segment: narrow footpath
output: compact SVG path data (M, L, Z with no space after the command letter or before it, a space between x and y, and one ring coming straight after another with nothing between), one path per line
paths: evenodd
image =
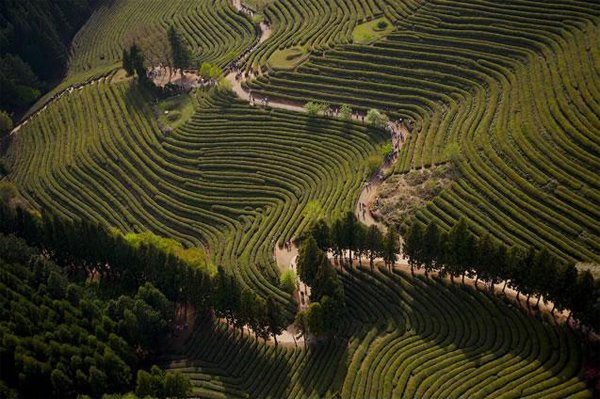
M87 86L94 84L97 84L112 77L112 75L105 75L100 77L87 80L86 81L74 84L62 90L44 102L42 106L38 110L33 113L29 115L24 119L17 125L11 131L9 135L12 135L16 133L31 120L36 117L48 108L48 106L55 102L64 96L70 94L75 90L80 90Z

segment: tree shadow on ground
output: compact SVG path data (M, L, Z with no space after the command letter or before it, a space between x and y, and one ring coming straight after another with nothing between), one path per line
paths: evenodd
M289 361L295 349L266 344L247 334L242 335L239 331L234 331L221 324L214 324L208 320L199 324L194 335L187 344L188 348L186 358L192 364L198 364L202 366L202 370L210 379L225 382L235 393L243 392L252 397L285 397L285 390L290 386L292 371Z
M355 314L365 329L374 323L385 321L397 327L404 336L417 338L420 349L412 353L400 348L395 358L405 357L391 373L394 396L420 397L429 389L444 395L471 396L476 393L506 392L512 395L528 395L559 385L570 379L578 380L581 369L581 350L572 332L564 328L542 322L527 315L521 310L486 292L478 292L473 288L447 282L429 279L422 276L413 277L408 273L397 270L392 272L382 269L373 273L364 268L347 270L342 277L346 289L351 313ZM536 386L536 382L547 384L551 378L553 384Z

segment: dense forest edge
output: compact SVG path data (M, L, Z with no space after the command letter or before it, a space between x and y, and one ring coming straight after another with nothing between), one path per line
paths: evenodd
M3 134L8 130L9 118L15 122L39 97L61 81L65 75L68 64L71 41L74 36L100 4L110 2L107 0L5 0L0 3L0 94L0 130Z

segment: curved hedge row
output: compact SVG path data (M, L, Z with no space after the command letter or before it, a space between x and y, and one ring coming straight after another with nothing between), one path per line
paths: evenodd
M104 82L89 86L65 96L34 118L16 135L5 158L14 180L27 198L37 207L51 210L67 218L83 218L102 222L124 231L151 231L159 235L174 238L188 245L201 245L208 248L216 264L228 267L247 284L265 295L274 295L286 303L290 297L278 289L278 272L272 257L274 242L286 241L303 229L310 221L303 213L309 201L318 201L325 216L351 208L367 169L366 160L376 149L375 143L383 138L381 133L356 124L327 119L312 119L288 112L255 109L235 100L232 93L198 93L196 114L181 128L170 133L160 132L147 100L134 83L113 84Z
M315 397L370 398L374 397L431 398L536 397L541 398L592 397L581 378L582 370L582 352L577 340L568 329L544 323L534 319L496 297L480 293L468 288L416 277L397 271L393 273L381 270L372 273L365 269L352 269L342 274L348 307L348 317L343 335L334 341L307 349L266 345L218 326L199 328L187 343L187 349L171 363L171 368L187 373L194 384L194 395L206 397Z
M256 35L255 28L248 19L237 13L228 0L206 0L197 2L186 0L152 1L126 0L114 0L99 8L73 40L69 75L78 74L84 71L105 68L112 68L121 60L123 48L135 41L142 47L150 64L168 63L170 49L166 33L169 26L173 25L179 30L198 61L211 63L223 67L233 59L253 42Z
M434 0L421 4L410 16L396 20L396 32L374 45L345 45L312 57L295 71L270 73L247 84L256 94L300 102L325 100L333 104L347 103L362 111L372 108L384 109L392 118L403 117L416 121L415 130L401 151L397 174L455 159L462 177L417 216L424 220L436 219L441 226L450 225L461 216L468 217L481 232L488 231L506 243L549 248L556 255L566 260L600 261L600 180L596 171L600 168L599 72L597 66L600 59L600 5L589 1L545 1L521 0L501 3L487 0L449 2ZM447 151L453 143L458 143L458 153Z
M274 1L264 8L263 13L265 17L270 23L272 33L269 39L259 45L247 60L246 66L256 68L265 65L270 56L279 49L301 46L313 51L318 52L334 47L335 45L351 43L353 30L360 23L381 16L386 16L390 21L395 22L409 17L414 11L420 7L421 0L402 1L398 0L371 0L367 1L349 0L302 0L298 1Z

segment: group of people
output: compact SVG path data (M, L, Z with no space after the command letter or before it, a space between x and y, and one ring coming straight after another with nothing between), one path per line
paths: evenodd
M188 322L186 321L182 324L178 323L175 325L174 332L174 336L177 337L178 337L180 332L187 330L187 329L189 326Z
M259 41L255 41L255 42L243 51L240 55L230 62L230 63L225 69L226 72L229 71L236 73L236 80L241 80L243 75L246 78L250 77L250 75L257 76L259 71L257 70L249 70L244 73L241 71L242 61L246 59L249 54L259 45ZM239 11L253 17L255 13L254 11L243 4L240 3L238 10ZM268 21L264 19L263 23L267 29L271 26Z
M287 240L289 241L284 242L284 248L285 248L287 252L291 252L293 247L293 243L292 240Z
M249 97L250 105L255 106L253 105L257 105L257 103L259 103L264 107L268 107L269 105L269 101L268 97L256 98L254 96L251 91L249 94Z
M404 142L408 138L403 132L402 128L405 124L403 118L399 118L399 119L393 122L389 122L386 126L386 130L390 133L393 145L393 152L388 155L388 159L386 161L390 162L395 160L399 155L400 148Z

